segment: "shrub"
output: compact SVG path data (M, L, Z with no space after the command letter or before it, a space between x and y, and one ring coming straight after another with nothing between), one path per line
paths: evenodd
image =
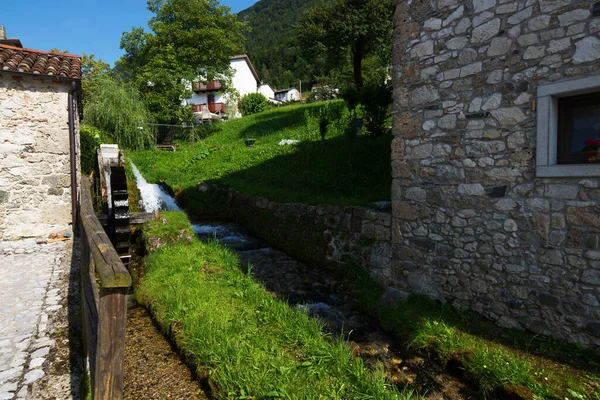
M83 174L90 174L95 169L96 155L97 150L102 143L110 142L111 141L106 134L105 134L98 128L88 125L80 125L80 142L81 164L81 169Z
M311 91L307 99L308 104L309 103L317 101L324 101L333 100L338 97L339 89L328 85L320 86L312 90Z
M265 96L260 93L251 93L244 96L241 100L239 105L239 109L243 116L255 114L264 111L268 108L269 104L268 100Z
M365 116L367 128L370 136L375 137L380 137L388 131L386 124L391 115L392 94L392 90L390 86L386 84L370 84L363 87L360 98L360 102L363 106L365 111Z

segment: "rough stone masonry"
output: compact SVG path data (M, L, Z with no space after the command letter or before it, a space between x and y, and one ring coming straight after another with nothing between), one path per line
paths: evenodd
M600 68L600 18L592 15L593 4L585 1L555 0L413 0L396 2L394 49L394 140L392 146L393 188L392 248L394 286L447 301L459 308L474 310L508 328L521 328L594 347L600 346L600 178L536 178L536 90L539 85L580 77L597 75Z
M25 237L45 236L52 232L66 229L71 220L68 108L68 98L69 84L26 77L18 79L9 74L0 74L0 179L0 240L13 240Z

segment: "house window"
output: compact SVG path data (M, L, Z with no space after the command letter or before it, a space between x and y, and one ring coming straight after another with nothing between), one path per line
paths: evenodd
M557 164L584 164L599 161L598 156L598 149L600 146L600 92L591 94L558 99L558 131Z
M552 83L538 87L537 98L537 135L536 176L541 177L577 177L600 176L600 156L597 151L600 146L600 75Z

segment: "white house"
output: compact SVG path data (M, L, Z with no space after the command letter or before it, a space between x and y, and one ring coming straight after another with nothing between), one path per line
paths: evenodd
M222 85L220 81L216 80L206 83L198 82L194 83L192 89L193 93L191 97L185 101L188 104L192 104L194 112L201 115L203 109L206 105L210 112L220 115L226 113L227 94L222 91ZM237 103L244 95L257 92L260 85L260 80L257 73L248 56L244 54L235 56L231 58L230 65L234 73L232 81L232 86L240 96L234 99L229 99Z
M287 89L275 91L275 99L283 102L292 101L297 101L302 100L301 94L300 93L297 89L293 88L288 88L290 89Z
M268 84L263 84L258 88L258 92L264 95L269 101L274 102L279 102L275 100L275 90Z

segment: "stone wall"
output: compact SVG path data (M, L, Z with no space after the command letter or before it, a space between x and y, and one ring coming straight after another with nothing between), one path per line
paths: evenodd
M541 84L597 74L600 67L600 18L592 17L590 2L557 0L502 0L413 0L396 2L394 60L394 140L392 146L393 186L392 190L393 210L392 224L393 276L395 286L445 300L459 308L474 310L507 328L523 328L592 346L600 346L600 178L536 178L536 89Z
M204 217L232 220L242 225L252 234L266 241L272 246L278 248L295 257L314 266L337 268L341 265L345 268L352 266L365 268L373 279L384 285L391 283L391 257L390 236L391 216L390 212L367 207L347 207L324 205L316 206L298 203L277 203L262 197L254 197L246 196L232 189L211 185L203 185L199 186L205 201L197 198L193 199L197 210L202 207Z
M56 82L46 79L36 79L14 76L10 74L0 74L0 240L13 240L25 237L46 236L50 233L67 229L71 219L70 162L68 114L68 95L70 84Z

